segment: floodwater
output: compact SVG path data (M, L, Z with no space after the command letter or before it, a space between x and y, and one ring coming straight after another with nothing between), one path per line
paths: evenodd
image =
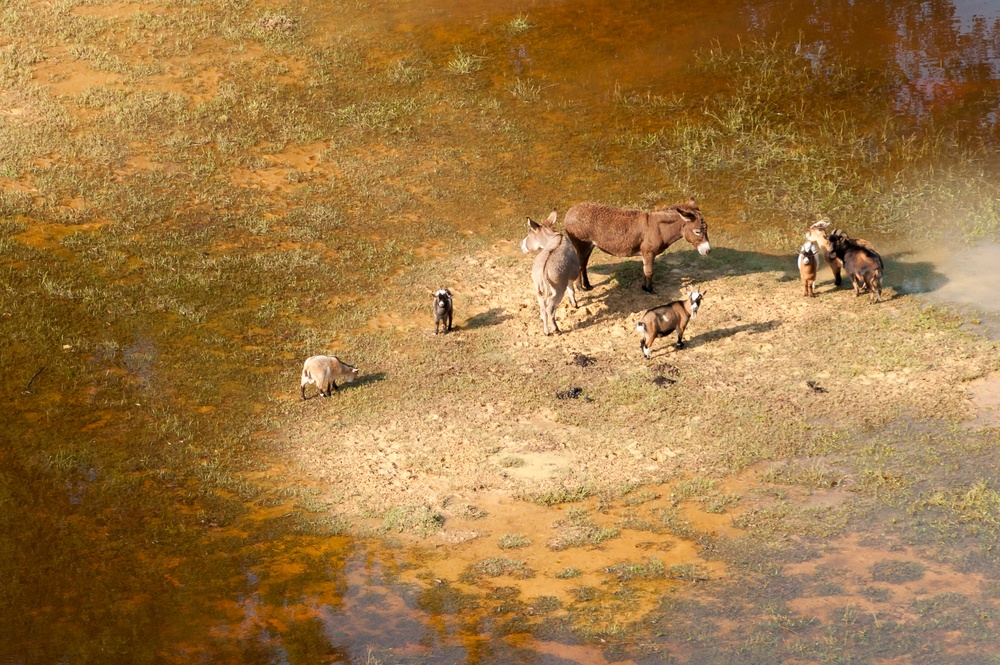
M528 560L533 574L504 570L495 576L470 569L481 558L475 520L452 527L471 539L431 551L413 542L334 538L294 514L292 500L265 507L254 501L253 489L234 484L220 500L200 491L200 487L139 463L111 483L98 474L105 460L76 456L66 444L110 430L109 442L144 429L169 431L174 463L196 466L205 482L214 481L212 452L188 453L196 417L210 418L217 432L233 426L222 413L191 396L189 414L173 414L152 394L141 402L91 409L103 385L75 383L65 396L46 384L63 357L46 357L5 393L4 418L11 421L0 452L8 482L0 504L17 508L2 521L0 623L0 663L98 662L382 663L584 663L631 662L615 645L643 639L648 659L688 653L683 642L668 643L621 629L664 605L663 596L693 594L701 583L726 577L725 567L703 550L705 542L739 535L731 514L681 505L688 530L684 536L635 527L594 547L552 548L529 525L567 520L570 509L496 503L486 505L492 532L520 533L533 544L511 551L510 560ZM365 13L364 30L406 33L422 44L457 44L485 23L504 23L515 17L551 26L552 42L536 53L517 46L509 54L515 68L543 81L571 107L607 108L616 85L660 95L696 93L702 83L689 77L691 53L715 43L731 47L740 40L780 38L798 42L818 59L830 55L900 76L892 93L897 113L954 124L996 146L1000 137L1000 9L989 1L875 2L587 2L463 0L459 2L376 3ZM899 255L899 288L937 299L998 311L995 246L977 246L954 252ZM128 345L89 352L84 364L116 385L143 387L157 382L155 367L164 353L180 354L187 340L160 350L140 325ZM81 260L64 246L65 227L37 225L15 237L15 242L42 251L56 281L61 263ZM640 519L628 511L602 513L596 498L572 506L596 516L596 528L641 519L669 506L670 487L651 488ZM951 570L926 575L935 588L978 588L980 579ZM654 563L669 571L624 580L620 561ZM335 34L337 20L317 2L307 3L306 14ZM581 615L603 632L581 636L572 626ZM15 464L14 447L36 450L33 465ZM795 612L820 615L826 608L795 606ZM795 574L814 575L817 564L802 564ZM852 541L850 553L871 555L866 546ZM896 556L902 565L917 557L907 549ZM845 596L865 592L853 582L842 590ZM833 505L844 499L832 489L826 496ZM848 567L852 562L823 560L822 565ZM68 359L77 349L69 343L60 350ZM83 235L99 226L74 228ZM554 122L574 122L568 113ZM265 459L257 473L267 476Z

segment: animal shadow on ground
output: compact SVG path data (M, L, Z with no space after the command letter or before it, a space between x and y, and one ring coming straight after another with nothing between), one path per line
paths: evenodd
M882 256L885 267L885 276L883 280L883 286L888 285L893 287L896 292L907 294L924 294L939 290L951 281L947 276L937 271L936 266L930 261L918 261L912 262L900 260L914 253L907 251L901 251Z
M789 288L800 281L795 254L777 255L719 247L715 247L709 256L701 256L694 250L669 251L658 257L654 264L654 281L657 293L650 295L641 291L642 263L638 257L618 260L595 251L594 264L589 268L590 274L608 276L601 283L610 281L616 284L602 292L591 291L578 294L582 306L600 301L607 307L602 312L579 323L581 328L602 324L608 320L654 307L680 298L680 289L687 284L700 286L719 278L761 273L778 273L775 279L780 282L789 282ZM940 288L949 281L929 262L903 262L904 252L883 255L886 276L882 284L902 293L926 293ZM834 287L831 272L824 259L821 264L817 285L824 285L823 295L836 290L851 291L851 280L845 275L841 288ZM708 298L713 296L709 289Z
M368 374L360 374L356 380L351 383L338 383L338 389L334 395L345 390L371 383L376 383L385 380L388 375L384 372L375 372ZM306 401L316 398L322 397L322 394L317 392L306 397Z
M386 372L377 372L366 374L362 373L352 384L347 384L347 386L358 386L366 385L372 383L376 383L385 380L387 376ZM338 386L342 389L346 386Z
M690 348L699 346L704 343L713 342L744 332L750 335L768 332L781 326L782 322L778 320L770 320L765 322L743 324L726 328L716 329L697 334L685 341L685 346Z
M453 326L453 330L458 329L476 329L499 324L514 317L510 314L506 314L504 308L496 307L484 312L473 316L467 319L464 326Z
M781 326L782 322L777 319L763 322L743 324L726 328L711 330L686 338L684 344L686 349L694 348L705 344L710 343L745 332L749 335L759 334L773 330ZM667 341L660 347L654 347L651 353L651 359L657 356L668 356L677 351L674 345L675 333L672 333L663 339ZM673 380L665 379L657 380L653 381L662 387L666 384L673 383Z

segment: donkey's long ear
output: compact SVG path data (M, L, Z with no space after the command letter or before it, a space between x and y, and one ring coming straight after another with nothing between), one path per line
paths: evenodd
M557 210L554 208L545 221L543 226L550 227L554 227L557 220Z
M533 230L537 230L541 228L541 226L529 217L527 219L529 227Z
M690 221L697 221L697 215L695 211L684 207L679 206L676 210L683 220Z

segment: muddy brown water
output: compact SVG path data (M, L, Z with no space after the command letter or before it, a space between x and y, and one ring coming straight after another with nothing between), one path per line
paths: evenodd
M596 547L553 549L539 528L565 518L571 508L590 509L600 527L622 521L625 513L600 514L596 500L550 509L496 497L481 505L490 517L448 525L453 543L429 548L407 539L390 542L313 535L287 501L264 509L233 488L225 505L205 507L197 487L137 467L134 477L97 490L99 460L76 457L60 444L102 428L122 431L175 418L171 439L180 463L197 465L210 478L212 455L185 458L186 420L198 413L225 431L227 414L190 398L190 414L172 415L157 399L93 411L88 405L101 386L83 385L71 396L61 396L43 381L59 358L51 358L4 407L3 460L16 445L37 449L37 468L6 467L19 489L0 501L17 512L5 518L1 544L7 592L1 602L0 662L269 662L598 663L631 661L608 644L647 641L645 654L691 656L685 645L623 630L673 595L691 593L704 580L724 580L726 567L703 549L704 539L628 530ZM833 53L868 67L903 71L907 78L894 93L900 114L933 114L996 138L1000 59L994 36L1000 12L988 2L872 3L743 2L661 3L462 0L458 2L388 3L371 7L354 29L405 33L425 44L458 44L485 24L502 24L517 17L551 26L552 41L535 53L512 40L510 66L550 85L567 101L601 112L616 85L662 95L699 90L686 72L694 48L790 34L815 54ZM899 289L997 312L996 246L930 251L900 257ZM86 361L119 383L141 385L158 381L157 360L164 352L140 328L128 346L95 353ZM494 538L477 538L480 532L522 534L531 544L506 554L535 568L532 577L463 578L469 566L492 555ZM698 580L661 578L635 581L615 600L615 562L647 562L654 556L665 566L695 566ZM848 538L839 557L832 555L787 571L790 577L813 575L824 566L862 572L884 558L871 546ZM978 592L982 579L944 566L900 583L894 591L907 599L924 587ZM80 260L64 245L65 227L38 223L13 239L39 251L56 271L61 261ZM681 510L696 536L739 537L732 515L682 503ZM63 95L112 76L75 67L58 85ZM824 596L791 604L792 614L826 617L835 605ZM573 612L603 612L588 624L603 628L599 635L572 632ZM306 3L306 16L336 33L336 22L319 3ZM306 147L273 158L308 165L321 147ZM257 170L251 184L278 189L285 174ZM860 581L840 586L836 598L864 603ZM672 487L649 488L648 508L667 504ZM883 595L865 607L901 621ZM902 565L917 560L912 550L902 548L891 557ZM745 491L753 474L729 481L733 492ZM559 468L559 458L538 459L531 469ZM430 238L420 251L430 260L441 248ZM552 116L554 123L575 123L570 110ZM823 499L833 506L844 499L833 489ZM74 226L73 233L87 233L100 225ZM983 398L995 405L995 383ZM567 569L578 569L579 577L559 577ZM248 412L268 408L261 399ZM722 624L719 635L738 630ZM588 588L602 597L588 601Z

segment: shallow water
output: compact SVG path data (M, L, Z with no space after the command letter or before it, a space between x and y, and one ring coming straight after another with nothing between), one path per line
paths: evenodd
M159 301L160 321L114 320L124 332L116 343L87 346L106 327L88 300L69 305L35 337L14 333L5 357L32 360L5 370L3 446L3 519L0 657L4 662L356 662L583 663L630 662L607 645L630 644L645 637L623 626L666 604L663 597L688 594L695 581L656 579L621 585L603 566L655 556L665 565L697 565L710 580L725 579L725 565L705 551L705 542L739 536L731 514L681 506L695 534L685 538L633 529L597 548L552 549L520 521L548 526L567 511L530 505L487 505L488 520L448 528L534 535L530 559L540 569L534 578L460 582L462 572L488 555L487 537L430 552L408 540L389 545L326 535L331 528L301 494L261 505L252 483L234 480L220 471L218 444L266 436L275 394L247 394L244 376L209 360L233 357L233 343L256 375L286 379L287 367L252 363L280 341L237 317L209 318L205 303L173 302L167 293ZM934 118L996 145L1000 83L999 10L987 2L884 3L716 2L676 5L654 2L590 3L468 0L456 3L385 3L366 8L350 18L350 29L364 33L390 29L437 55L470 38L507 41L507 72L541 82L541 95L561 100L545 117L567 143L539 149L535 172L512 199L542 191L547 167L568 159L599 167L604 159L587 139L607 131L616 87L656 96L709 94L716 82L693 79L689 66L693 49L777 36L797 42L819 63L832 54L865 67L904 75L893 94L899 114ZM995 244L954 250L926 251L890 258L899 269L887 283L934 300L999 311ZM67 265L86 263L85 253L66 239L98 231L101 224L62 225L38 223L11 238L30 255L13 267L44 266L47 294L66 294L60 275ZM311 146L269 155L279 165L232 176L238 184L278 191L289 186L288 167L308 171L323 147ZM535 52L507 31L480 32L481 25L502 25L518 17L546 27L547 40ZM974 587L979 580L949 570L929 575L934 587ZM339 25L325 6L307 4L304 15L336 36ZM266 485L274 468L267 459L247 461L245 476ZM81 90L90 72L64 72L60 94ZM815 600L792 608L807 616L830 611L830 600ZM417 257L427 259L445 252L437 239L426 237ZM577 199L592 187L585 170L568 188ZM454 224L490 235L489 216ZM184 337L185 321L204 322L211 335ZM388 313L370 321L371 329L406 325ZM580 618L604 631L581 637L571 629ZM274 241L281 250L299 250L321 240ZM555 573L570 566L586 571L577 581L557 579ZM238 254L237 243L204 248L206 255ZM165 251L162 280L182 279ZM583 504L609 525L623 513L600 513L594 500ZM736 219L719 219L718 224L737 239L741 231ZM249 297L239 305L252 313L267 305ZM458 142L490 140L472 128ZM665 650L684 656L685 644L677 638ZM122 259L123 283L139 279ZM865 591L849 584L839 596L855 597ZM620 182L612 197L634 196ZM646 511L670 503L651 498ZM907 549L896 558L909 561L917 556ZM752 483L729 491L748 494ZM669 486L650 490L667 496Z

